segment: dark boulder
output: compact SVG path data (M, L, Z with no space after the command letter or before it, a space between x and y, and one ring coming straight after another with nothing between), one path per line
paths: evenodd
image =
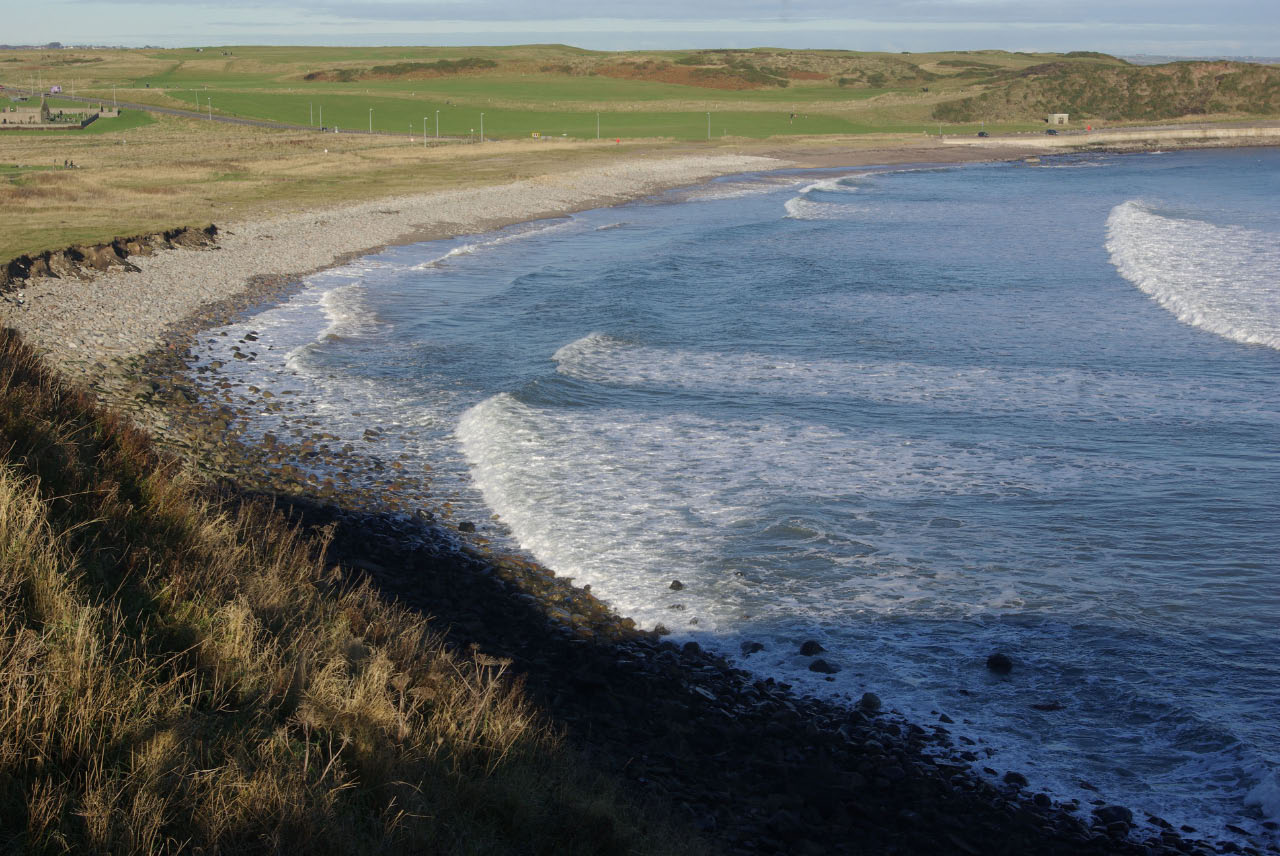
M1007 784L1020 788L1028 786L1028 781L1024 775L1015 771L1007 771L1002 780Z
M1116 805L1108 805L1093 809L1092 815L1102 824L1107 825L1117 822L1122 822L1126 824L1131 824L1133 819L1133 815L1132 811L1125 807Z
M1004 675L1008 674L1012 671L1013 665L1012 659L1006 654L997 652L990 655L986 661L986 665L989 670L998 674Z
M808 640L803 643L800 648L800 654L803 656L814 656L827 650L817 642L813 640Z

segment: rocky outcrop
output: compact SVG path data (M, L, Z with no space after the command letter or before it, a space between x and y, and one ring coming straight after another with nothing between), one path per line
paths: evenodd
M15 258L0 267L0 291L15 287L18 283L32 278L44 277L90 279L94 274L116 267L137 270L136 266L127 260L131 256L149 256L160 250L178 248L204 248L216 245L217 227L211 224L205 227L181 227L151 234L118 238L108 243L87 246L79 245Z

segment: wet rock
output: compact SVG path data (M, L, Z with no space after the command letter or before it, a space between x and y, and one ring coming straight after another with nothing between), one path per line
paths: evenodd
M1108 805L1093 809L1092 814L1101 824L1108 825L1118 821L1127 824L1131 824L1133 819L1132 811L1125 807L1116 805Z
M458 528L459 532L474 533L476 530L475 524L469 521L463 521L458 524Z
M819 658L812 661L808 667L810 671L823 674L834 674L842 670L838 665L831 663L824 659Z
M858 705L863 711L872 712L879 711L882 707L882 701L876 694L866 691L860 699Z
M1007 771L1003 778L1004 783L1020 788L1028 786L1028 781L1024 775L1015 771Z
M754 641L748 641L741 644L740 649L744 656L748 656L757 652L764 650L765 646L761 643Z
M815 640L808 640L803 643L800 648L800 654L803 656L814 656L827 650Z
M679 591L684 589L685 587L683 583L677 579L672 581L669 586L669 589L673 591Z
M1008 655L998 652L990 655L986 661L986 665L989 670L997 674L1006 675L1012 671L1013 663L1012 659Z
M689 657L694 657L699 656L702 652L700 645L694 641L688 641L681 649L683 654Z

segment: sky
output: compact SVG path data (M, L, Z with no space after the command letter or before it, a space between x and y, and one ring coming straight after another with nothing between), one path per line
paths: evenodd
M626 0L271 0L130 0L0 0L0 44L61 43L164 47L255 44L386 45L450 45L560 43L601 50L767 46L892 51L918 51L989 48L1034 51L1096 50L1118 54L1273 56L1280 54L1280 2L1276 0L873 0Z

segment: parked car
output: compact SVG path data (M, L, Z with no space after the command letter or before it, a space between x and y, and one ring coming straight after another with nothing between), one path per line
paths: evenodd
M1059 131L1051 128L1046 130L1045 133L1048 135L1058 135Z
M989 133L984 131L979 131L981 132L978 132L977 136L982 138L989 137Z

